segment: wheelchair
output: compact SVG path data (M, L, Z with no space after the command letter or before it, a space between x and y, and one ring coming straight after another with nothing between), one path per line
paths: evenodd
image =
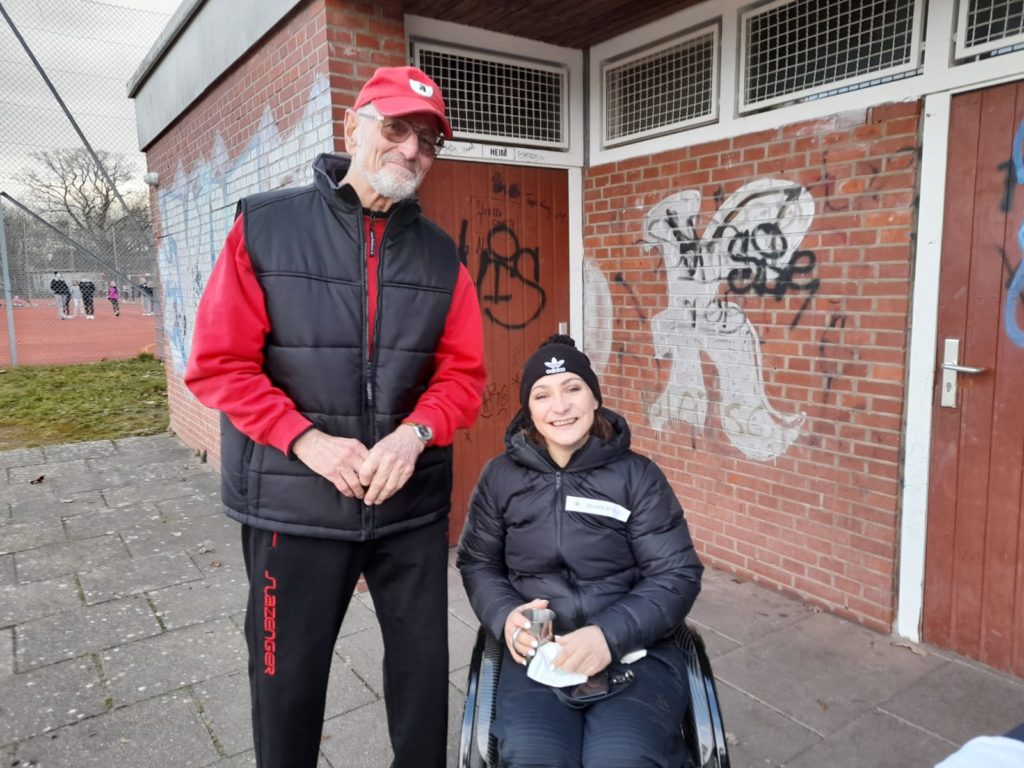
M683 623L674 632L675 644L686 654L690 696L690 705L681 726L692 764L698 768L731 768L716 685L703 640L695 628ZM503 656L503 644L481 627L472 653L460 740L459 768L494 768L497 764L497 742L489 731L496 712L496 697Z

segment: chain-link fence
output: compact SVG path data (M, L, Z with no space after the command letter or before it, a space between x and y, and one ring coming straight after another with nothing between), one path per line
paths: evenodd
M96 360L134 357L144 350L160 354L161 306L158 273L143 155L138 153L133 104L126 96L126 85L169 18L167 3L136 3L131 0L0 0L0 252L3 262L0 323L0 365L91 362Z

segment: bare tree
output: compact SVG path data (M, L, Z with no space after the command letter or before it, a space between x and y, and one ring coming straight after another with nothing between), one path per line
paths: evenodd
M116 199L112 188L103 177L89 153L83 148L74 149L59 148L30 153L37 166L25 169L19 176L19 181L27 185L35 199L48 213L67 215L80 230L104 230L108 225ZM124 184L134 176L135 168L121 155L100 151L96 154L106 168L109 177L114 184Z
M84 148L56 148L31 153L35 164L17 175L17 180L30 190L31 201L45 218L97 254L111 271L147 272L154 269L148 233L139 230L139 223L148 228L151 224L148 195L144 192L122 194L133 216L121 206L111 182L122 190L136 174L136 167L122 154L100 151L96 154L106 171L106 178L100 171L89 152Z

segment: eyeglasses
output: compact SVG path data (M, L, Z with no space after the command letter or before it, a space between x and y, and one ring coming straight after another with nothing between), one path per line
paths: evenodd
M433 158L437 156L445 144L444 136L428 129L415 126L407 121L399 118L362 113L357 113L362 117L371 118L378 121L380 133L387 141L400 144L407 140L411 133L416 133L419 151L422 155Z

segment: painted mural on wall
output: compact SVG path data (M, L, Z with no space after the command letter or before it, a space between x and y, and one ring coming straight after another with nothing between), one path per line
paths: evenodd
M332 147L329 82L326 77L320 75L311 86L302 118L288 136L281 136L269 105L265 105L258 129L240 154L231 159L221 134L217 134L209 153L188 171L181 162L172 181L158 189L158 211L162 236L159 248L160 271L163 287L163 325L174 372L183 375L191 345L192 325L203 289L233 221L236 203L242 196L298 182L305 183L308 176L306 168L318 152L330 151Z

